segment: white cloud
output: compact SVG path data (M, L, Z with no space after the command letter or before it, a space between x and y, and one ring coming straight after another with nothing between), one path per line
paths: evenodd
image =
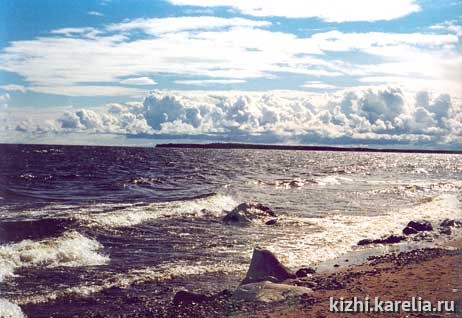
M231 27L265 27L271 25L271 23L266 21L258 21L240 18L225 18L210 16L201 16L197 17L172 17L166 18L140 19L136 19L126 22L114 24L110 25L107 29L110 31L124 31L141 30L148 34L157 35L168 33L172 33L190 30L209 30L226 28Z
M91 11L87 12L88 15L97 16L103 16L105 15L101 13L96 11Z
M128 78L120 81L121 84L136 85L155 85L158 83L148 77L137 77L135 78Z
M139 96L145 94L146 90L134 88L115 86L89 85L69 86L59 85L61 86L32 86L28 87L28 90L41 93L60 95L71 96Z
M422 143L456 148L462 146L462 109L460 101L456 102L448 95L439 95L426 92L415 94L404 92L400 88L384 87L376 87L364 89L350 89L327 94L293 91L248 92L238 91L154 91L146 97L143 103L111 104L104 109L87 109L71 110L63 114L55 121L44 126L39 123L22 124L19 129L23 130L38 129L45 131L51 129L56 132L77 132L131 134L192 135L236 141L255 141L262 140L273 142L287 141L309 143L380 143L403 143L409 145L418 145Z
M9 85L1 85L0 88L7 91L18 91L23 93L27 91L26 87L25 87L21 85L11 84L7 84Z
M231 79L212 79L210 80L176 80L174 81L176 84L185 85L206 86L210 84L228 85L229 84L237 84L246 82L245 80Z
M85 35L91 33L95 33L97 30L95 28L89 27L84 27L82 28L63 28L52 30L50 33L52 34L69 36L80 35Z
M449 20L441 23L430 26L429 28L433 30L440 30L449 32L454 33L459 37L462 37L462 22L457 20Z
M338 87L334 85L323 83L319 81L311 81L304 83L301 87L307 88L322 89L330 90L331 89L337 89Z
M137 78L141 73L151 77L158 73L201 78L217 83L223 79L243 82L256 78L270 79L281 73L299 74L314 77L342 77L346 79L356 78L368 83L389 79L391 84L406 85L406 89L427 90L462 97L458 89L462 62L458 49L458 37L454 34L400 33L369 32L363 33L346 33L337 31L321 32L308 37L298 37L291 33L268 30L269 22L238 18L194 17L175 17L177 18L138 19L110 25L106 28L65 28L52 31L52 36L10 43L0 55L0 69L18 74L23 77L31 89L46 93L80 95L88 96L92 92L119 95L135 93L126 87L119 86L121 79ZM343 60L330 58L330 52L344 52L348 54L362 54L372 57L373 63L356 63L346 55ZM143 38L132 36L140 31L146 34ZM105 82L108 88L101 88ZM202 85L208 82L195 82Z
M420 7L415 0L352 0L348 1L340 0L309 1L291 0L255 0L251 1L245 0L168 0L175 5L183 5L203 7L211 7L224 6L231 7L238 10L243 14L255 16L278 16L290 18L319 18L327 21L334 22L366 21L391 20L405 16L412 13L420 11Z
M8 93L0 95L0 102L4 102L8 101L10 97Z

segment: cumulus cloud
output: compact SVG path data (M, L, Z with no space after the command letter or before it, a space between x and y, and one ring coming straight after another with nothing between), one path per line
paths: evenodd
M260 16L276 16L292 18L319 18L331 22L368 21L389 20L399 18L414 12L420 11L420 7L415 0L352 0L348 1L338 0L311 1L289 0L255 0L251 1L245 0L168 0L175 5L183 5L203 7L217 7L221 6L234 8L247 15Z
M427 92L407 93L398 88L388 87L371 87L369 88L344 90L329 94L322 94L299 91L271 91L267 92L219 91L215 92L199 91L169 91L157 90L150 93L142 103L136 102L124 104L115 103L107 105L105 109L81 109L68 111L58 117L52 124L48 123L45 127L37 123L18 126L23 131L29 129L45 131L51 129L56 132L79 132L125 134L132 136L193 136L211 140L241 141L258 142L281 142L335 144L406 144L412 146L426 145L457 148L462 147L462 110L461 103L454 100L448 95L437 95Z

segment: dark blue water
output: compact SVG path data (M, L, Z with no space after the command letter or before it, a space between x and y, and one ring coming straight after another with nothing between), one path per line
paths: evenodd
M147 303L134 301L134 297L147 297L160 316L178 289L219 290L236 286L247 268L253 247L258 245L271 249L290 267L295 268L328 260L355 249L359 239L399 232L405 223L414 218L425 218L435 222L447 217L457 217L461 215L462 155L353 153L254 150L226 150L18 145L0 145L0 307L20 310L32 317L80 317L96 315L111 317L115 313L132 314L143 311ZM278 223L271 227L260 224L244 227L226 225L221 220L225 213L240 203L249 201L260 202L273 208L278 215Z
M160 150L153 148L137 148L62 146L38 146L2 145L0 149L1 153L0 174L1 178L0 189L2 196L1 204L18 205L57 202L76 204L88 202L135 202L141 200L149 202L181 199L211 193L220 183L216 178L217 171L203 169L209 164L204 156L187 156L188 150ZM226 176L226 171L222 171L221 177ZM220 156L216 160L226 159Z

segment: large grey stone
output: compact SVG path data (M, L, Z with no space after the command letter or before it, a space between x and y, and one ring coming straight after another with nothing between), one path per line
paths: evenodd
M240 301L262 302L267 303L284 301L290 298L300 297L314 293L311 289L305 287L295 286L284 284L273 283L268 281L262 281L264 282L251 283L239 286L232 296L233 299Z
M281 282L287 279L296 277L295 275L289 272L270 251L258 248L255 248L252 257L250 265L246 276L241 284L246 284L256 282L264 281Z

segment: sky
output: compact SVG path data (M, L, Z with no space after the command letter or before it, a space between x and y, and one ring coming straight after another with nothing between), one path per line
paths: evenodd
M57 1L0 0L0 142L36 143L149 145L164 141L193 142L223 141L292 144L314 144L462 150L462 0L325 0L321 1L277 0L104 0Z

